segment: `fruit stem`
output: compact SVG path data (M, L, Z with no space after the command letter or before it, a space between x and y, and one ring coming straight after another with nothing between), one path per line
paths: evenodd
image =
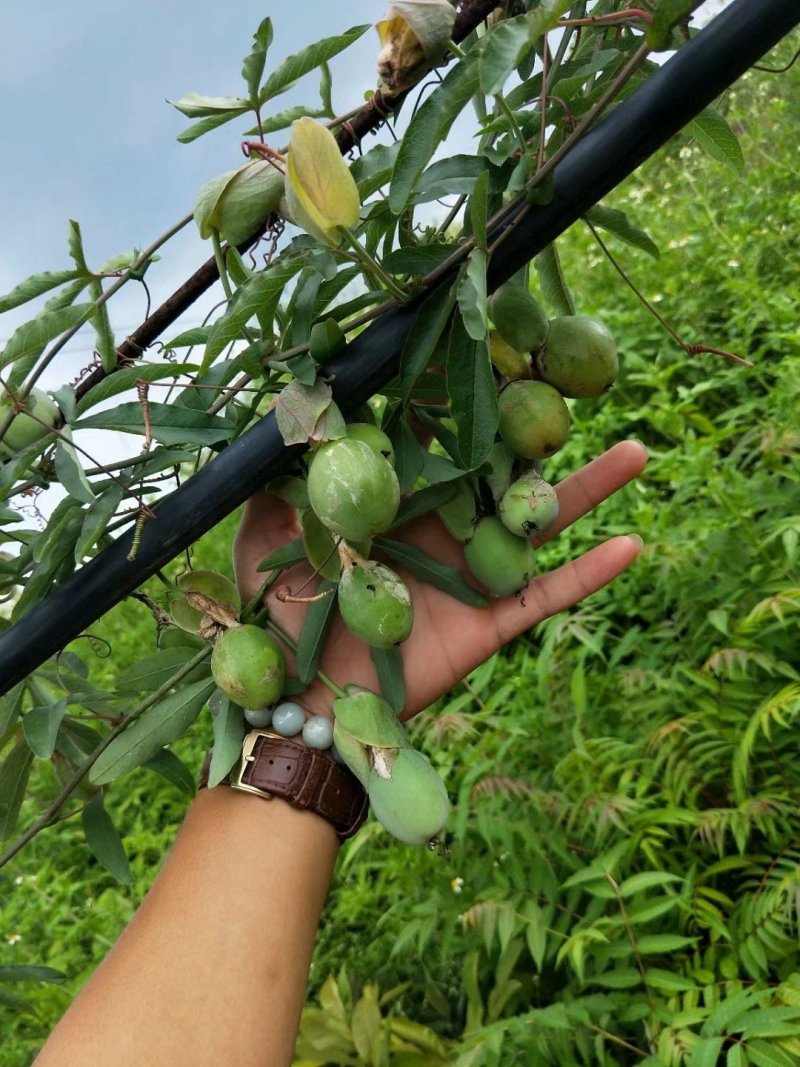
M341 228L344 242L348 245L358 260L368 273L374 273L396 300L403 304L407 299L408 295L370 254L366 250L354 236L345 228Z
M296 654L298 646L296 641L286 633L287 632L270 618L267 622L267 627ZM338 686L325 674L318 669L317 676L324 685L338 698L344 698L346 695L345 691Z

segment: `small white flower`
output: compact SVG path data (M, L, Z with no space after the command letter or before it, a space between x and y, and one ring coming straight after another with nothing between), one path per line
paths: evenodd
M457 877L451 880L451 888L454 894L459 894L463 891L464 881L462 877Z
M6 935L6 940L9 945L13 945L22 940L22 935L18 933L14 933L12 934Z
M14 882L15 885L18 886L22 885L24 880L23 876L19 876L15 877Z

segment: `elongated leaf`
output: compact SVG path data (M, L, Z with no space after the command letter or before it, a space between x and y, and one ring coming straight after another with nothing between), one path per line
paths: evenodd
M432 201L448 195L461 194L469 195L473 192L477 179L481 174L488 171L489 163L485 157L462 154L456 154L432 163L420 177L412 201L415 205Z
M185 129L177 137L178 142L186 144L192 142L207 133L246 113L250 107L244 107L236 110L221 111L208 115Z
M34 755L42 759L49 759L55 750L56 738L67 707L67 699L62 699L48 706L33 707L24 717L23 726L26 740Z
M213 730L214 738L208 782L208 787L213 788L226 778L242 751L242 743L245 732L243 709L229 701L226 696L222 702L213 720Z
M257 569L261 572L277 569L286 569L306 559L305 549L302 537L301 537L275 550L262 560Z
M246 83L251 105L257 105L259 87L264 70L267 52L273 40L273 31L271 19L267 17L262 20L254 36L252 51L243 59L242 75Z
M687 127L687 131L712 158L726 164L739 174L744 171L745 163L744 156L739 141L725 118L713 108L707 108L696 117Z
M234 423L227 417L209 414L177 404L149 403L151 432L154 439L164 444L189 444L210 445L229 440L234 430ZM121 432L144 435L143 408L138 402L129 402L85 417L76 424L76 429L95 428L116 430Z
M457 494L457 486L452 482L443 482L422 488L402 500L399 507L392 525L393 529L431 512L451 500Z
M301 105L294 105L275 113L268 118L262 120L261 127L256 126L246 131L245 135L250 137L277 132L287 128L296 120L303 117L320 118L325 118L328 114L324 109Z
M84 558L96 544L121 502L123 493L122 487L117 484L111 484L93 503L86 512L80 534L75 544L74 555L76 565L80 565Z
M107 372L113 371L117 364L117 355L115 339L109 316L108 303L103 303L97 307L96 312L92 320L96 335L96 351L100 358L103 369ZM89 293L96 302L102 297L103 289L99 279L90 284Z
M262 106L266 101L282 93L291 87L296 80L347 48L364 34L371 26L361 25L351 28L341 35L322 39L292 55L279 64L269 77L259 93L259 102Z
M454 245L434 243L425 245L418 245L397 249L382 258L382 266L392 274L417 274L424 275L444 261L454 250Z
M237 290L233 301L223 316L215 323L211 333L201 367L201 373L205 372L214 360L231 342L240 338L247 323L258 312L262 321L272 316L282 293L287 284L303 265L303 260L299 257L285 262L280 262L264 271L255 274Z
M102 793L97 793L82 810L82 824L85 836L91 850L101 865L121 883L129 885L132 881L132 875L120 835L104 806Z
M308 685L315 677L323 650L329 627L335 615L336 597L335 593L308 606L298 643L296 658L296 669L301 682ZM325 580L320 583L317 593L321 594L330 589L336 589L337 582Z
M188 796L194 796L196 791L194 776L186 765L170 749L162 748L142 763L143 767L160 775Z
M23 324L14 331L0 355L0 369L10 364L21 362L26 373L50 341L77 324L87 320L95 310L91 302L72 306L56 311L45 312L36 318Z
M216 97L206 96L193 91L186 94L177 101L169 101L170 104L188 118L201 118L212 117L235 112L240 113L249 109L249 101L242 97Z
M416 436L411 429L402 411L387 427L387 431L395 451L395 471L397 475L401 493L407 493L413 488L423 469L426 453Z
M464 469L472 470L480 466L487 458L497 430L499 414L491 362L486 342L475 340L468 335L465 327L457 317L451 329L447 368L447 385L453 416L456 422L459 456Z
M380 537L375 540L375 546L396 562L402 565L415 576L465 603L475 607L485 607L489 601L468 583L455 568L438 562L416 547Z
M66 975L62 972L50 967L40 965L10 964L0 966L0 982L37 981L59 984L66 980Z
M21 682L0 698L0 738L4 737L7 732L14 726L21 711L25 688L25 683Z
M139 766L161 748L179 738L195 719L215 687L214 681L199 681L170 695L146 711L121 734L117 736L101 754L90 772L90 780L97 785L106 784Z
M123 368L105 378L85 394L77 403L76 411L79 416L97 404L115 395L132 389L138 381L152 382L191 374L199 370L198 365L184 364L177 366L162 364L140 365ZM206 342L203 336L202 343Z
M377 673L382 698L387 701L399 716L405 706L406 694L402 655L398 647L383 649L371 647L370 654Z
M487 251L487 227L489 172L484 170L476 180L469 202L469 218L471 230L477 246L485 255ZM485 262L484 264L484 279L485 277Z
M0 297L0 313L4 313L25 303L57 287L77 278L80 274L75 270L64 270L62 271L50 271L33 274L17 285L5 295Z
M540 254L536 256L534 262L538 275L543 298L553 309L558 316L574 315L576 311L574 299L564 277L555 243L551 243Z
M400 368L401 395L403 407L409 402L415 383L426 367L443 333L455 303L455 294L452 287L445 288L439 287L430 294L423 303L407 337L401 357Z
M457 298L462 320L467 333L474 340L480 341L486 338L488 331L488 316L486 282L486 254L481 248L474 248L468 258L466 269L462 275L457 287Z
M478 87L478 65L474 53L470 53L466 59L459 61L446 76L442 83L422 105L410 123L399 149L389 193L389 205L394 214L400 214L404 209L419 179L441 141L446 137L456 117L471 99Z
M713 1037L702 1040L695 1046L686 1062L687 1067L717 1067L724 1039L721 1037Z
M638 892L672 883L682 881L677 875L661 871L651 871L637 874L630 877L623 882L620 887L620 892L623 898L627 898Z
M75 263L76 267L80 273L85 274L90 273L85 256L80 225L76 220L69 219L67 237L69 254Z
M0 840L6 840L14 831L26 790L33 759L33 754L25 740L20 740L8 754L0 767Z
M638 248L644 251L654 259L658 260L660 256L659 248L646 232L632 223L627 214L623 211L601 205L597 205L586 212L585 218L595 226L608 231L628 245Z
M119 674L116 687L121 690L150 692L157 690L197 654L197 648L190 646L163 649L133 664Z
M546 0L534 11L500 23L488 34L480 60L480 84L485 95L494 95L501 90L506 80L515 68L520 65L542 35L556 25L559 18L572 6L573 0Z
M86 475L73 445L71 432L67 426L61 429L61 437L58 442L55 452L55 468L57 476L63 487L75 500L92 505L96 500L92 487Z

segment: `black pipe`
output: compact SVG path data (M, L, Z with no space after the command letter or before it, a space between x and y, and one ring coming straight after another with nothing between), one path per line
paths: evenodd
M511 276L643 162L800 23L798 0L736 0L587 135L554 170L554 197L548 205L533 207L492 258L489 274L490 291ZM271 477L284 471L303 449L285 447L271 413L156 507L157 519L146 525L135 563L127 560L132 534L120 537L0 636L0 695L17 683L248 498ZM353 410L389 381L396 372L403 343L418 312L418 305L390 310L353 341L325 368L334 375L334 397L345 413Z

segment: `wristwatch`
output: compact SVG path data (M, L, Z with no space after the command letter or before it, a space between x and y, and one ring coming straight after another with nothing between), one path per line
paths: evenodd
M241 759L231 772L229 780L222 784L269 799L280 797L298 809L312 811L326 819L333 825L341 841L353 836L367 818L369 803L365 789L349 769L321 752L265 729L254 729L245 736ZM204 763L198 788L207 787L211 756L210 752Z

